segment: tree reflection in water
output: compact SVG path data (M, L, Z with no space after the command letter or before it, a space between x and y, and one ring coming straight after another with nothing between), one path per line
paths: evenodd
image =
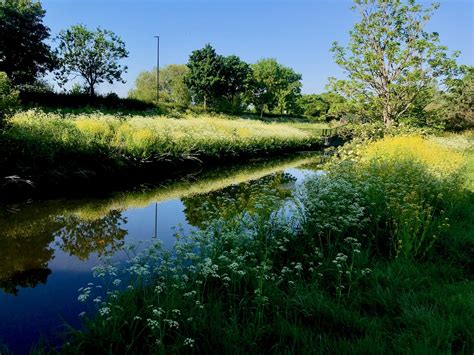
M20 287L34 287L39 283L46 283L48 277L51 272L48 268L49 261L53 259L55 250L59 249L83 260L88 259L93 252L100 256L112 254L123 246L127 230L123 228L127 221L121 211L129 206L125 204L119 209L109 209L110 201L104 200L98 204L70 202L47 202L39 206L27 206L19 213L0 214L0 227L2 231L0 235L0 288L9 293L17 294ZM181 198L188 223L199 228L205 228L208 223L217 219L229 221L243 213L261 213L265 211L272 211L292 194L292 189L295 179L292 175L282 172L278 172L259 179L233 185L211 192ZM131 201L135 198L134 194L130 194Z
M296 180L291 174L280 172L256 180L229 186L223 189L204 194L199 194L187 197L181 199L185 207L185 212L188 223L199 228L204 228L210 222L217 219L231 220L245 212L250 214L274 211L276 206L292 195L292 186Z
M48 263L54 256L54 251L49 245L54 239L53 235L56 225L43 225L43 228L34 228L40 225L36 223L32 223L12 230L6 230L0 237L0 248L1 252L0 265L0 288L7 292L15 295L19 292L18 287L34 287L39 283L46 283L47 277L51 272L47 267Z
M122 247L127 231L121 227L127 222L120 211L112 210L104 216L88 220L82 219L74 214L63 215L59 216L52 215L35 216L26 213L22 216L10 215L9 222L1 221L4 228L0 238L0 288L7 293L17 295L20 287L34 287L39 283L45 284L51 271L48 267L48 262L54 258L54 249L52 245L56 237L56 245L62 250L83 260L87 259L94 252L100 256L112 253Z
M100 256L112 254L124 245L124 239L128 232L120 226L127 223L126 218L122 216L122 212L117 210L111 210L105 216L92 220L84 220L74 214L56 217L56 221L63 227L54 234L60 239L57 244L62 250L75 256L82 260L89 258L90 254L95 252Z

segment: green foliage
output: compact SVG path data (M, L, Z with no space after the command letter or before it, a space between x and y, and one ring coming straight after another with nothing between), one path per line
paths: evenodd
M244 62L238 57L234 55L225 57L217 54L209 43L202 49L193 51L189 58L188 65L189 71L185 78L185 82L191 93L194 102L199 104L202 103L205 109L210 105L222 111L239 111L242 103L240 95L247 91L251 78L251 70L248 64Z
M49 28L43 25L43 18L45 13L39 1L23 0L5 0L0 3L0 72L5 72L15 85L31 84L40 76L46 72L54 68L55 62L49 46L45 42L49 37Z
M125 43L113 32L99 28L94 31L88 30L84 25L75 25L69 29L61 31L57 38L59 43L56 52L59 63L59 68L56 73L56 77L59 85L63 86L69 81L71 76L80 76L85 82L89 96L95 96L95 86L106 81L111 84L115 81L119 81L124 82L121 75L126 72L127 67L119 64L119 60L129 57L125 47Z
M185 82L191 93L194 102L199 103L203 102L204 108L206 108L209 102L217 97L218 97L219 89L223 84L223 61L222 56L218 55L210 44L207 44L203 49L192 51L187 64L189 71L185 77Z
M469 243L451 243L456 236L445 231L429 250L431 254L414 252L421 249L391 245L390 235L399 225L381 220L378 213L401 222L417 223L417 219L398 220L399 213L392 204L405 204L405 209L415 211L411 205L430 204L447 182L450 190L449 174L442 173L448 180L432 175L442 164L427 168L422 162L398 156L395 160L371 160L365 163L337 166L329 174L310 177L302 189L302 199L281 200L273 185L261 186L262 193L274 202L273 206L255 204L254 214L245 212L221 219L222 210L203 208L217 218L200 230L185 236L179 229L176 233L176 244L172 250L165 250L158 244L132 258L124 275L129 285L123 292L117 287L123 282L116 267L108 262L94 269L94 274L113 284L108 298L96 300L98 312L85 320L85 329L76 332L63 349L64 353L95 353L106 349L115 353L213 352L228 353L323 353L327 352L388 353L396 349L405 353L470 353L474 348L474 327L470 319L474 316L472 268L466 267ZM79 301L95 297L93 284L80 290ZM402 197L420 193L424 196L418 201L407 201ZM468 229L471 222L458 217L454 222ZM433 208L449 207L449 203L437 201ZM399 253L387 254L387 248L399 249ZM459 194L443 196L443 200L454 196L458 203ZM450 254L441 249L450 245Z
M253 73L253 83L250 95L249 101L260 113L262 117L265 109L269 111L276 109L282 114L297 111L296 103L301 91L302 82L302 78L301 74L297 74L293 69L284 66L280 64L273 58L261 60L251 66Z
M326 115L329 109L329 103L324 100L320 95L312 94L302 95L298 100L298 105L303 114L310 117L317 118L321 118Z
M334 43L332 50L336 61L348 74L348 80L338 82L333 80L334 89L354 101L358 105L359 115L378 118L383 117L385 125L389 125L403 117L419 99L425 88L437 80L445 80L453 75L457 68L455 61L448 56L446 47L439 45L439 36L437 32L429 33L423 29L439 5L435 4L427 8L413 1L393 0L389 1L369 0L355 0L355 6L361 17L360 22L356 23L350 34L350 41L346 49Z
M108 113L131 114L152 115L157 113L156 107L153 104L130 98L120 98L114 93L110 93L106 95L96 95L92 97L79 85L73 85L69 93L57 93L53 91L44 90L24 91L20 91L20 101L25 106L41 107L42 110L59 110L66 113L93 113L99 109Z
M189 106L191 99L189 91L184 81L184 79L188 71L187 66L183 65L170 64L161 69L159 74L160 78L160 101L162 102L171 103L180 107L185 107ZM156 81L157 77L155 68L154 70L141 72L135 80L135 86L129 93L129 97L148 102L152 102L156 101Z
M461 69L463 76L460 78L453 79L448 82L448 89L445 98L446 102L443 107L442 112L446 121L446 128L453 130L469 129L474 127L474 66L463 66Z
M252 78L252 72L250 66L235 55L230 55L232 56L223 57L223 78L221 90L221 93L225 98L230 107L230 111L233 112L240 111L242 103L242 98L240 95L245 93L248 91Z
M0 129L3 125L3 121L7 115L11 114L19 105L18 91L13 88L8 77L6 73L0 71Z

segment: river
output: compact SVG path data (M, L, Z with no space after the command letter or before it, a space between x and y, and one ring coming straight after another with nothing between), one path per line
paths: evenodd
M40 340L53 345L59 344L67 326L80 327L79 314L88 307L77 300L79 288L94 280L90 269L99 263L101 257L107 256L119 263L124 263L128 256L123 250L127 245L144 245L159 238L167 248L174 244L174 227L178 226L185 232L205 226L210 218L230 218L243 211L250 211L263 201L262 194L272 193L282 200L287 199L298 184L317 170L321 157L313 154L301 154L277 159L258 160L242 165L214 169L177 181L163 183L158 186L139 186L132 190L107 193L100 197L47 200L0 206L0 345L0 354L3 349L18 354L28 353Z

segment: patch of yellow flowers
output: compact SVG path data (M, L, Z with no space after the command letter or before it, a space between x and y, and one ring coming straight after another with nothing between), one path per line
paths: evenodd
M362 149L359 153L361 163L377 160L386 161L394 161L404 159L417 161L427 166L432 172L443 175L448 175L460 171L464 165L465 159L461 152L450 149L431 140L414 135L404 136L388 137L376 142L371 143Z

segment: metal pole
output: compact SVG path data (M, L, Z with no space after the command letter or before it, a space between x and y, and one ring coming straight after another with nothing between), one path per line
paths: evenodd
M155 217L154 232L154 237L157 238L157 203L155 203Z
M159 39L160 37L155 35L154 37L157 38L157 65L156 74L157 78L156 95L156 100L158 105L159 101L159 64Z

